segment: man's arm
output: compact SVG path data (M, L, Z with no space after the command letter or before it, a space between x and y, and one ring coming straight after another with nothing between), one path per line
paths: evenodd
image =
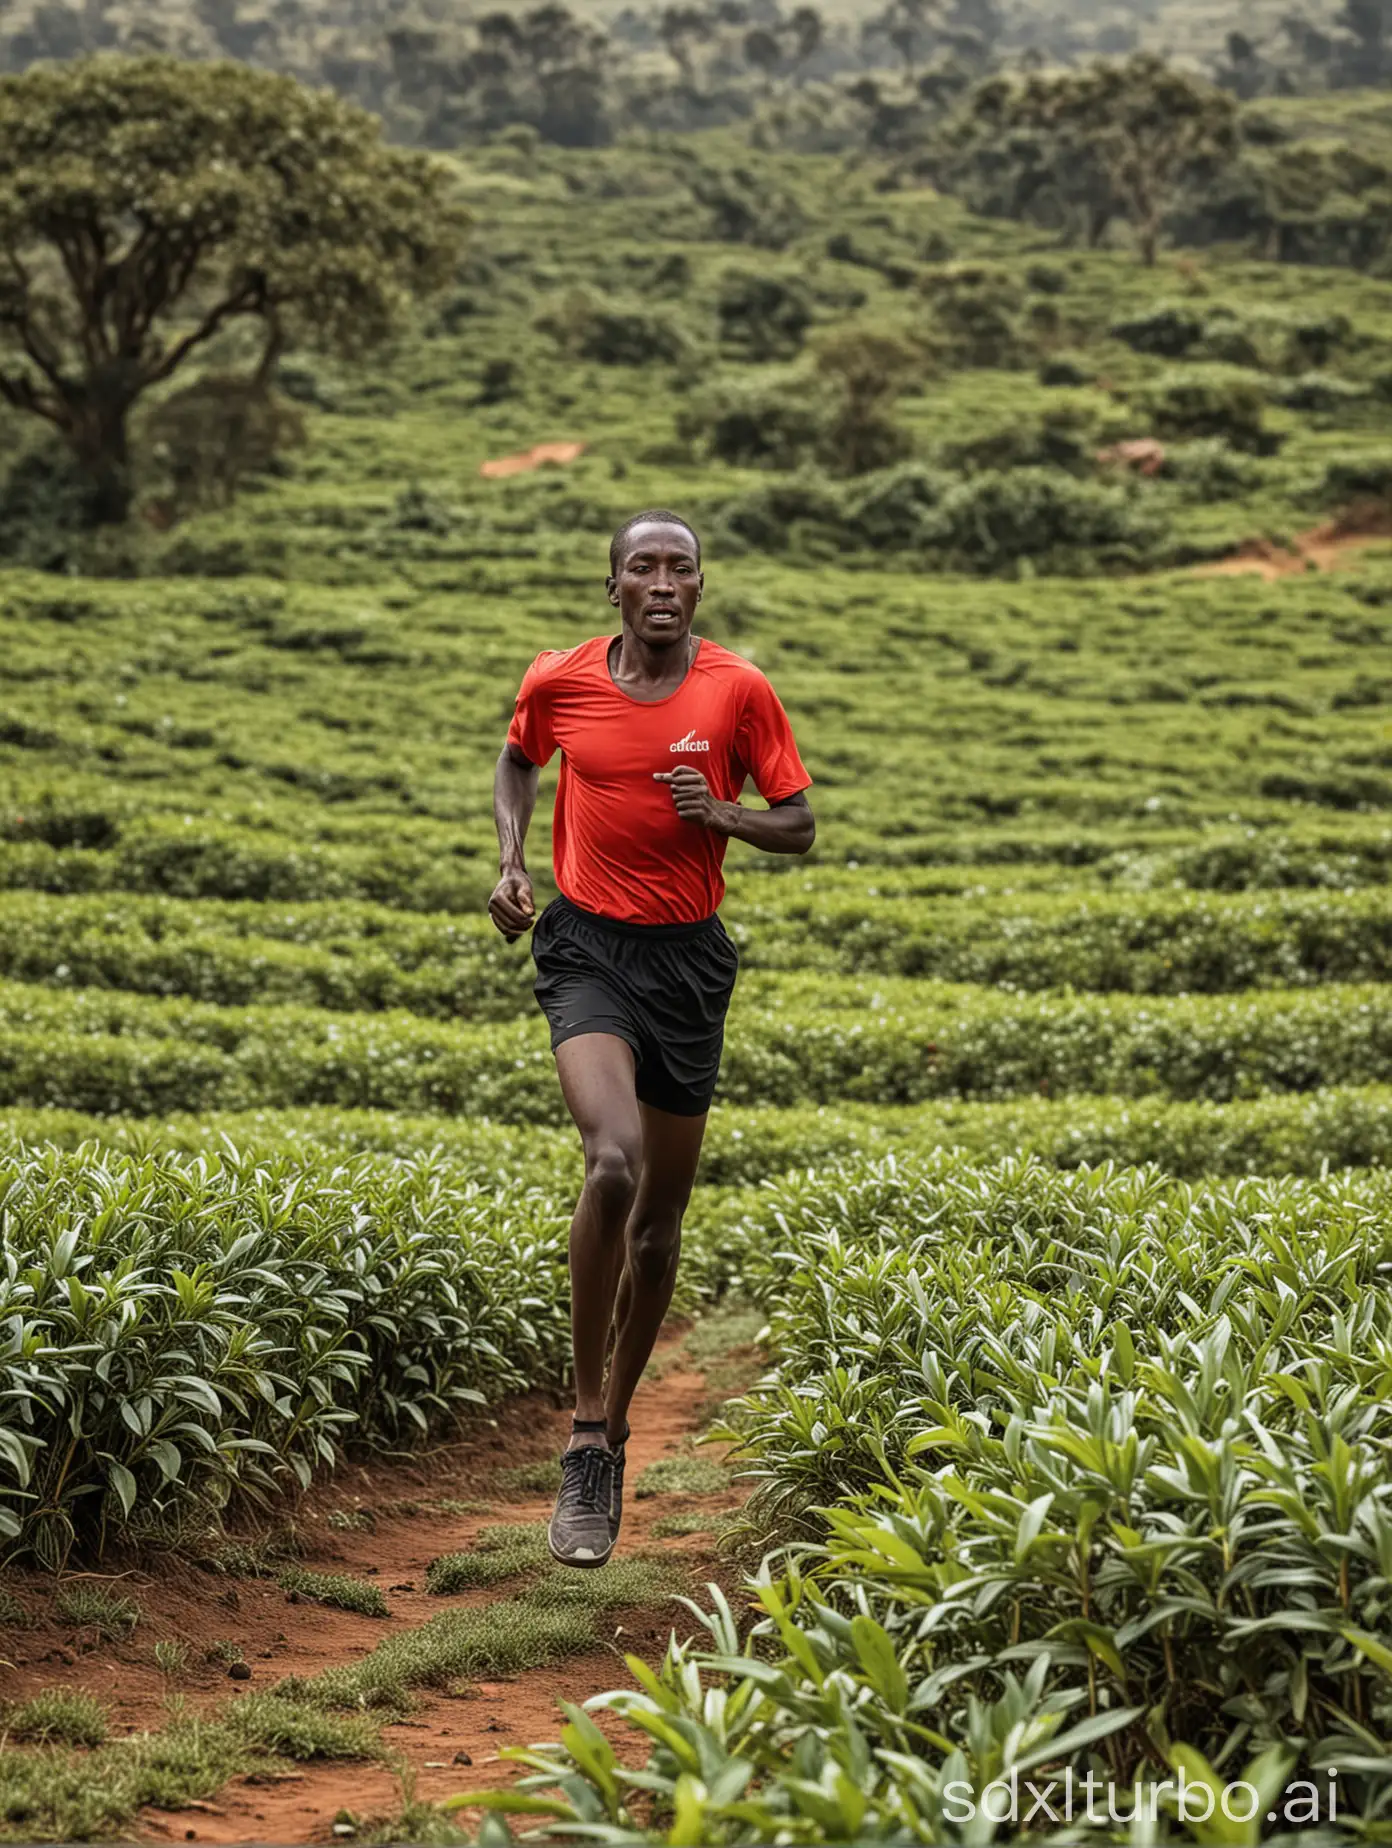
M742 839L762 851L785 854L804 854L812 847L815 837L815 820L804 792L798 792L761 810L744 808L737 802L719 800L712 795L704 775L693 767L683 765L670 772L655 773L655 779L669 784L677 812L683 818L728 837Z
M509 942L515 941L535 922L535 905L531 882L525 867L525 839L536 802L540 770L511 742L505 744L496 765L494 788L494 814L499 843L500 877L487 905L493 921Z

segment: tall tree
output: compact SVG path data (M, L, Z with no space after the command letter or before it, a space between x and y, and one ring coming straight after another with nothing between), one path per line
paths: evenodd
M784 59L784 52L778 36L767 27L755 26L746 31L743 42L743 53L746 63L759 72L766 90L770 89Z
M958 148L987 147L996 161L1017 146L1029 152L1031 198L1049 185L1095 222L1097 213L1122 215L1131 223L1143 262L1155 264L1162 226L1184 182L1228 164L1237 153L1236 104L1231 95L1170 65L1154 54L1141 53L1122 63L1096 62L1078 71L1032 74L1021 80L993 78L974 91L953 134Z
M1334 23L1348 36L1342 59L1347 82L1359 86L1379 86L1386 81L1388 69L1388 45L1392 35L1392 0L1344 0Z
M68 66L42 66L0 81L0 398L56 427L93 483L95 517L120 520L131 504L128 417L142 394L169 378L235 320L259 326L262 350L252 385L264 383L285 343L300 340L350 356L368 351L394 330L411 295L445 283L457 263L465 221L442 165L384 146L378 120L324 92L236 64L100 58Z
M784 28L790 41L790 59L798 72L818 54L825 42L825 28L822 15L814 6L803 4L795 7L787 20Z
M677 4L665 7L659 19L659 33L664 47L678 67L686 83L693 86L697 83L696 51L713 33L713 21L703 8L694 4Z
M877 38L887 40L902 61L910 79L927 50L935 23L940 15L937 0L888 0L882 11L866 21L862 29L862 39L871 43Z

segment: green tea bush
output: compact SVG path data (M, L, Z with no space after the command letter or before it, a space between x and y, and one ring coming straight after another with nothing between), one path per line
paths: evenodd
M1273 388L1272 395L1275 401L1290 410L1321 414L1336 413L1366 400L1370 395L1369 388L1360 382L1325 373L1311 372L1283 382Z
M1392 1038L1392 999L1380 984L1190 997L1008 993L895 978L837 978L811 973L761 976L751 970L727 1037L720 1095L730 1102L785 1105L851 1100L906 1104L936 1097L1001 1098L1028 1091L1150 1093L1213 1101L1383 1079ZM103 1114L315 1104L477 1114L512 1123L559 1124L565 1119L540 1020L453 1029L398 1012L364 1016L298 1008L219 1008L98 991L71 994L0 984L0 1104L42 1104Z
M695 200L708 213L709 235L722 242L747 245L781 251L797 237L805 225L805 214L798 200L768 174L744 164L697 160L683 176Z
M1003 471L986 471L950 488L926 517L922 530L924 543L948 563L986 572L1004 569L1024 559L1063 569L1137 562L1156 550L1163 530L1160 519L1126 488L1074 479L1046 468L1022 467Z
M1219 437L1211 437L1167 446L1161 472L1163 478L1174 481L1185 499L1201 504L1244 497L1261 484L1261 466L1253 457L1232 448Z
M972 366L1019 366L1032 362L1035 347L1022 325L1023 296L1014 273L1003 265L975 262L952 262L926 270L919 285L932 313L932 332L944 355L957 364Z
M687 356L690 344L687 334L672 314L635 305L623 306L598 296L588 288L576 287L542 309L535 319L539 330L552 336L563 350L577 358L608 365L636 366L677 363Z
M803 374L725 375L682 407L677 416L677 433L684 442L700 444L713 459L732 466L788 470L813 456L822 444L829 412L814 381Z
M1158 994L1231 991L1332 981L1374 981L1392 960L1392 910L1382 892L1220 898L1189 893L1111 893L1076 897L1050 894L1000 896L926 905L920 900L856 900L798 894L785 904L746 905L732 928L748 968L863 970L1030 990L1060 987Z
M740 358L754 362L787 360L797 356L812 320L811 294L799 277L770 274L765 270L731 266L721 274L716 304L717 319L721 344Z
M350 1442L399 1442L438 1426L462 1408L561 1373L566 1355L564 1214L530 1189L454 1185L428 1160L308 1168L289 1159L123 1157L90 1149L74 1153L20 1151L0 1157L0 1193L6 1212L6 1269L0 1276L0 1387L11 1410L0 1436L0 1530L53 1567L76 1545L92 1550L110 1527L170 1533L243 1495L261 1499L308 1478Z
M947 1146L979 1161L1024 1151L1065 1169L1110 1160L1128 1164L1155 1162L1174 1176L1279 1173L1314 1175L1324 1169L1392 1166L1392 1090L1376 1084L1263 1095L1227 1103L1175 1102L1161 1095L1108 1097L1091 1094L1027 1095L983 1103L938 1098L914 1105L840 1102L779 1107L722 1103L710 1120L703 1145L699 1190L687 1222L703 1232L690 1260L705 1266L706 1229L724 1221L729 1203L722 1189L757 1185L794 1170L840 1162L858 1155L923 1154ZM197 1154L224 1138L256 1160L291 1159L302 1164L389 1153L447 1164L452 1180L490 1185L527 1183L559 1198L572 1197L582 1178L579 1150L571 1128L326 1107L139 1117L100 1117L62 1110L7 1110L0 1117L0 1145L49 1143L71 1151L88 1142L138 1157L161 1151Z
M1239 368L1206 366L1169 370L1137 387L1130 395L1130 402L1157 436L1180 439L1217 438L1237 449L1257 454L1268 454L1276 444L1264 428L1265 393L1261 381Z
M915 552L922 550L927 519L954 486L951 475L916 462L908 462L861 478L845 515L847 530L857 544L871 550Z
M1238 1770L1273 1805L1292 1777L1339 1776L1341 1816L1369 1820L1385 1804L1392 1776L1375 1742L1390 1712L1385 1547L1392 1507L1383 1365L1392 1309L1373 1281L1388 1258L1388 1183L1254 1183L1196 1192L1146 1170L1061 1175L1024 1161L976 1171L945 1158L919 1165L859 1164L769 1193L751 1217L747 1273L768 1309L775 1367L735 1416L756 1517L775 1532L810 1531L819 1544L768 1560L750 1588L761 1620L743 1637L718 1593L703 1644L672 1645L658 1672L630 1657L637 1687L601 1697L622 1721L666 1746L633 1778L616 1771L622 1746L577 1715L558 1749L527 1754L530 1792L553 1788L561 1816L630 1824L629 1788L670 1794L702 1841L746 1841L750 1828L800 1839L976 1839L947 1797L1005 1776L1090 1771L1124 1789L1177 1773L1210 1785ZM677 1786L685 1753L702 1773Z
M1323 480L1324 497L1337 503L1356 497L1385 498L1392 494L1392 457L1384 455L1331 457L1325 465Z
M68 898L30 892L0 893L0 974L23 981L114 988L228 1004L289 1002L351 1010L399 1007L437 1018L509 1019L531 1010L533 967L527 954L509 954L486 917L406 913L349 901L307 902L288 909L270 902L227 902L105 895Z
M1138 352L1170 359L1182 359L1197 344L1204 332L1205 316L1198 307L1187 304L1161 303L1136 316L1116 322L1109 330L1111 336L1123 342Z
M1292 888L1320 888L1345 891L1352 887L1386 884L1392 875L1392 831L1354 845L1332 838L1304 840L1282 831L1261 834L1249 832L1158 851L1123 850L1103 862L1104 876L1141 887L1177 884L1197 890L1230 892Z
M942 468L968 471L1001 470L1025 467L1054 467L1078 474L1092 469L1097 443L1095 411L1083 401L1054 405L1035 417L1018 417L998 428L935 446L934 459Z
M718 505L713 516L718 541L734 550L796 555L818 545L833 550L844 538L844 493L815 471L805 470L799 474L744 493Z
M116 823L97 812L90 817L92 827L117 829L113 846L101 852L78 844L54 848L42 840L20 839L10 844L0 838L0 890L30 888L57 893L124 891L164 894L185 899L309 900L353 897L417 909L480 910L492 886L487 867L472 867L473 849L457 845L454 854L443 854L399 836L367 844L320 841L214 821L154 814ZM71 813L54 824L59 827L78 824Z

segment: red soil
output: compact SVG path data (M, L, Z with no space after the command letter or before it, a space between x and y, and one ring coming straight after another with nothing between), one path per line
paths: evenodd
M1337 519L1297 536L1288 549L1263 538L1252 539L1230 556L1196 568L1195 575L1218 576L1256 573L1267 581L1309 569L1329 570L1349 561L1361 551L1392 536L1392 515L1386 507L1352 509Z
M482 477L492 479L507 477L548 465L564 465L579 459L586 451L587 444L577 441L564 441L537 445L527 451L485 461L480 466L479 472Z
M173 1637L190 1645L191 1668L175 1685L192 1709L211 1712L250 1690L270 1690L283 1675L313 1676L329 1666L353 1663L394 1632L418 1627L440 1611L508 1596L509 1587L443 1599L424 1592L426 1565L439 1554L465 1549L482 1525L546 1519L550 1497L496 1499L487 1514L447 1516L435 1509L407 1510L414 1499L488 1501L494 1469L557 1454L563 1446L569 1413L536 1392L509 1404L467 1439L399 1463L347 1467L297 1509L295 1523L306 1565L372 1578L382 1586L393 1615L369 1619L289 1597L270 1579L226 1579L188 1564L164 1562L118 1575L90 1575L139 1600L143 1616L131 1639L117 1645L98 1643L45 1616L33 1630L15 1634L10 1662L0 1662L0 1699L24 1698L46 1688L82 1689L108 1706L113 1736L164 1726L169 1685L153 1662L153 1643ZM577 1701L627 1680L622 1653L661 1654L670 1629L687 1614L676 1606L616 1614L601 1647L588 1655L454 1695L425 1694L413 1715L384 1729L384 1738L414 1774L416 1799L431 1800L511 1781L520 1771L497 1756L500 1747L555 1740L563 1723L557 1701ZM304 1765L283 1776L260 1773L234 1780L211 1801L181 1812L146 1811L141 1839L156 1841L303 1843L332 1840L333 1818L343 1808L361 1817L396 1814L402 1789L393 1770L382 1764ZM678 1453L702 1422L709 1392L703 1374L676 1370L675 1336L667 1338L635 1400L629 1449L629 1484L649 1463ZM656 1540L650 1531L657 1518L694 1507L717 1514L738 1505L738 1491L693 1502L670 1494L638 1501L629 1490L621 1550L671 1554L673 1593L721 1575L707 1535ZM239 1644L252 1678L238 1683L202 1656L217 1638ZM52 1580L13 1573L6 1583L38 1614L48 1606ZM336 1530L326 1522L331 1510L376 1510L374 1531Z

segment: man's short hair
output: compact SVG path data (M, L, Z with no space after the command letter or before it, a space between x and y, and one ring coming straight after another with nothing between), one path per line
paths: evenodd
M666 509L648 509L636 514L623 523L614 534L610 546L610 575L616 575L623 558L625 546L632 531L642 525L653 523L676 525L689 533L694 545L698 567L700 563L701 547L699 536L689 522L676 513Z

